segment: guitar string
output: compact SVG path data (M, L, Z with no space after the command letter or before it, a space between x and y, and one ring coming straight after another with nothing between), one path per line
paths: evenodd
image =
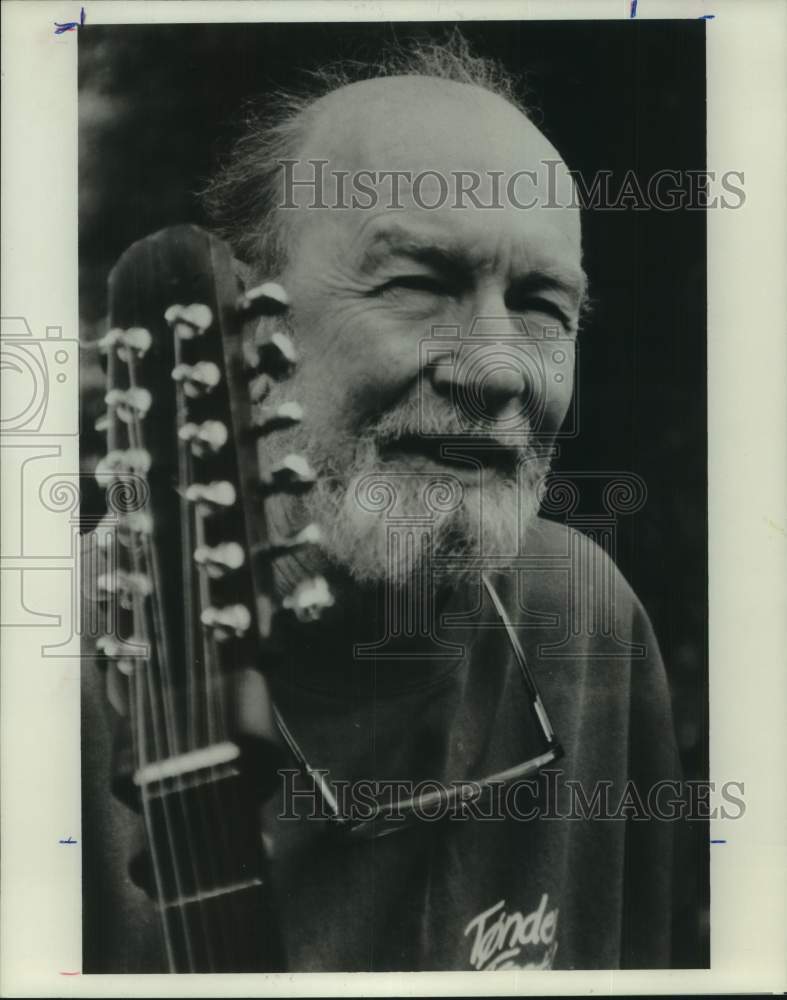
M232 643L237 658L237 647L243 648L243 640L237 636L219 644L214 633L203 630L203 636L207 646L205 653L205 682L208 699L208 712L207 716L210 740L226 736L227 729L223 685L225 679L219 646L224 646L229 659L228 643ZM224 814L218 802L213 814L218 820L218 836L222 846L222 855L227 859L248 858L248 845L242 839L244 828L241 822L229 829L224 819ZM224 899L228 918L234 924L240 941L248 932L247 923L244 919L243 905L237 893L231 893ZM236 770L225 776L229 783L220 787L229 795L228 803L234 816L243 817L245 809L240 797L239 776ZM200 577L200 594L202 605L207 606L210 601L210 589L207 573L207 567L203 567ZM230 391L226 367L220 357L227 395L226 400L228 415L231 420ZM197 519L198 544L205 544L203 519ZM214 279L212 300L217 306L217 316L222 298L218 292ZM239 475L236 458L232 477L237 483ZM215 262L211 260L211 273L216 274ZM219 342L220 352L223 344L223 336ZM215 784L216 792L218 798L218 784Z
M204 714L207 743L212 746L217 737L211 671L218 671L218 655L215 639L208 635L208 628L198 624L194 606L194 551L205 542L203 518L198 506L190 504L181 492L181 511L183 571L186 602L187 665L191 666L186 671L187 702L191 707L188 727L192 750L200 746L199 720ZM198 806L204 832L203 839L210 837L218 824L219 838L225 848L225 857L231 857L221 805L218 783L220 779L217 767L213 764L209 770L208 784L214 805L212 810L213 824L205 812L205 803L198 794ZM181 491L190 483L194 481L191 445L181 439L178 432L178 466ZM211 603L205 568L199 568L196 577L200 606L204 609ZM177 391L177 433L186 423L188 406L183 389L179 384ZM202 851L207 856L213 888L225 880L217 875L213 850ZM231 928L219 919L217 928L224 941L225 952L230 952ZM238 931L242 931L242 924L236 910L233 893L226 902ZM193 668L196 664L196 643L202 646L202 675L193 676ZM180 338L174 333L176 365L183 363ZM214 834L211 843L217 839Z
M129 700L129 711L133 745L134 760L142 766L146 761L146 754L144 744L144 735L137 732L137 724L141 725L141 715L138 711L135 716L133 706L141 697L141 686L139 682L139 668L145 669L139 660L135 659L134 668L129 679L129 687L135 688ZM107 441L108 452L118 451L118 420L114 406L110 406L108 414ZM158 851L153 838L149 838L151 842L150 847L151 863L159 897L163 898L163 881ZM167 957L170 967L174 968L174 947L168 923L162 911L162 926ZM114 388L116 384L116 365L117 357L114 347L109 348L107 360L107 375L110 388ZM141 636L146 638L147 629L144 617L137 607L136 614L132 613L132 638L137 639L137 624L142 621ZM152 831L152 821L147 801L142 794L141 800L146 826ZM135 544L135 540L131 538L130 545ZM120 545L117 550L120 557Z
M133 690L132 695L129 701L133 744L135 757L143 766L147 763L148 757L145 747L144 730L144 708L145 690L140 674L146 673L143 661L135 660L129 683ZM164 899L164 884L157 846L154 846L155 837L150 835L149 844L155 885L159 899ZM176 957L168 915L162 907L160 913L169 965L172 970L176 970ZM150 797L143 786L140 797L146 825L152 835L153 821ZM135 597L134 620L140 622L145 622L145 610L140 605L139 599ZM184 938L188 933L185 914L181 913ZM140 634L149 641L148 628L143 624ZM193 962L189 956L189 967L193 972ZM170 838L170 853L174 850Z
M141 710L143 696L139 673L146 671L143 661L135 660L135 667L129 680L129 686L134 688L129 699L129 711L135 762L142 767L147 761L147 756L143 717ZM149 803L143 789L140 797L146 827L152 833L148 839L152 867L159 898L163 898L163 877L156 839L152 835L153 829ZM113 404L109 407L108 418L107 445L110 452L116 451L119 445L118 434L118 418ZM175 970L175 949L167 916L162 909L161 916L165 948L170 968ZM137 628L151 650L145 614L137 605L132 614L132 638L137 638ZM115 388L117 380L116 376L117 358L115 348L110 346L107 362L107 375L110 388ZM172 852L171 832L165 815L166 826ZM132 536L128 547L133 550L137 542ZM131 705L136 705L137 709L135 717ZM187 930L184 920L184 935ZM127 435L130 439L130 432L128 428Z
M150 571L153 583L150 606L155 642L156 657L159 661L160 675L154 676L150 666L145 670L151 713L152 730L157 761L179 755L180 749L174 706L174 686L172 682L168 650L165 640L168 630L161 598L162 577L158 560L157 548L143 531L142 542L145 569ZM172 871L177 899L174 903L183 923L185 947L190 971L195 971L195 965L191 937L191 926L186 909L183 876L180 866L179 853L175 847L169 795L173 794L180 807L187 844L187 854L195 884L198 883L187 813L182 797L183 783L181 776L176 776L171 791L162 787L161 804L169 846ZM144 449L144 436L140 419L132 406L130 410L129 434L133 447ZM130 387L138 388L133 352L129 349L127 364ZM167 919L167 912L173 903L160 897L163 920ZM150 795L145 785L141 785L142 796ZM160 713L164 715L164 730L161 729Z
M166 713L166 697L163 689L159 691L156 686L157 673L154 668L157 660L166 658L160 621L161 612L156 592L150 605L142 601L138 618L151 653L143 669L145 685L139 687L139 742L145 754L142 764L148 763L147 745L152 741L153 760L158 761L170 756L169 737L166 728L162 730L160 716ZM174 908L180 919L189 971L196 971L191 941L188 916L185 907L180 901L184 894L179 854L176 847L170 799L166 793L159 797L168 848L170 867L175 887L176 899ZM140 791L149 831L149 845L156 845L158 835L154 823L151 805L153 798L146 784L141 784ZM135 572L144 573L152 567L145 535L141 552L134 547L132 558ZM169 920L170 906L165 906L166 895L163 877L159 894L161 919L166 926ZM145 693L149 703L150 733L145 728ZM148 614L152 622L152 630L148 625ZM156 640L151 644L151 630ZM178 971L173 963L173 971Z
M220 693L223 680L219 644L215 637L204 628L203 636L205 699L208 743L212 744L227 737L227 730ZM228 860L242 857L241 846L228 828L221 805L220 788L229 788L233 798L233 803L237 802L236 785L237 774L231 765L223 765L231 768L230 772L220 776L218 767L212 766L210 770L210 782L214 800L214 807L212 814L218 834L214 839L220 843L221 858ZM235 892L225 896L224 906L240 940L244 932L243 916ZM202 569L199 578L200 599L202 608L208 606L211 599L206 570ZM225 864L220 864L220 880L228 885ZM232 929L228 924L221 923L221 930L232 940ZM203 543L201 518L197 521L199 545ZM229 786L218 784L225 781L230 782ZM242 815L237 809L235 814Z

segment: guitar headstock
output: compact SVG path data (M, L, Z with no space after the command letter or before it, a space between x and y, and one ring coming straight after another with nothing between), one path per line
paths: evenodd
M333 602L324 579L303 580L292 594L279 597L273 589L273 564L282 555L319 542L319 527L307 523L288 538L272 532L266 512L267 499L277 494L302 492L311 488L316 478L303 456L291 455L274 464L267 458L270 436L299 422L303 413L295 400L273 407L266 400L272 385L288 378L297 363L296 349L277 321L290 305L285 290L272 282L243 290L228 246L195 226L180 226L161 231L129 247L110 275L110 329L101 342L107 373L106 412L99 424L107 432L107 455L97 465L97 480L105 488L132 474L146 481L148 500L143 508L119 519L124 562L105 586L115 594L124 615L121 639L147 646L164 683L176 689L187 688L202 676L206 692L217 684L216 676L243 667L260 668L275 614L292 615L307 623ZM186 723L188 745L216 736L205 697L194 699ZM105 654L130 670L125 642L105 641Z

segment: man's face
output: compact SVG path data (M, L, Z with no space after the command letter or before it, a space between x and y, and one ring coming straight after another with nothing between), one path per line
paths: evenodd
M577 210L544 205L569 201L568 176L555 151L536 128L507 103L475 88L420 79L397 78L354 85L323 99L297 177L314 176L307 159L328 159L326 177L336 172L435 171L447 180L449 195L435 176L424 178L415 197L406 179L397 181L401 208L391 208L391 180L375 185L376 203L370 208L313 209L306 189L293 191L300 208L292 210L293 250L283 281L293 301L290 321L302 361L293 380L278 390L279 398L297 398L306 411L302 427L277 441L276 450L305 452L321 479L306 503L306 514L324 529L326 554L360 580L406 582L414 563L389 546L391 530L427 529L435 557L515 556L528 521L537 511L536 486L547 470L549 446L566 413L573 387L574 341L583 287ZM456 196L456 171L471 171L481 179L474 199ZM520 203L537 202L532 208L518 209L506 196L507 179L518 171L536 171L513 189ZM329 180L324 200L331 205L337 193ZM547 171L560 180L547 191ZM491 188L498 173L499 199Z

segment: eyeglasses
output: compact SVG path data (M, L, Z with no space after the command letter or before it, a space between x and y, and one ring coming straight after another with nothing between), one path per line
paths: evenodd
M533 675L528 665L519 640L496 590L488 576L482 573L482 580L505 630L525 686L531 716L543 746L542 752L514 766L481 779L466 779L416 797L370 806L371 814L360 818L348 815L342 811L324 771L312 767L278 710L274 706L274 716L281 735L302 771L310 777L324 807L323 813L336 831L345 836L361 839L374 839L409 828L416 821L428 816L444 815L459 803L464 807L477 803L492 792L518 780L531 778L562 757L564 752L555 735Z

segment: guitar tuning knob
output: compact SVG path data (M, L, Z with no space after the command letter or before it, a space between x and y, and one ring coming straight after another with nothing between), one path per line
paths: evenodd
M299 424L303 418L303 409L296 401L289 401L274 407L257 406L252 416L252 426L255 434L260 435L289 428Z
M201 614L201 621L204 626L212 631L214 638L219 641L225 641L233 637L241 637L250 627L252 622L251 613L244 605L237 604L218 608L211 606L205 608Z
M176 365L171 374L174 381L182 384L185 395L191 398L198 398L211 392L219 383L221 379L221 374L217 365L208 361L201 361L194 365L180 364Z
M181 440L190 444L191 451L196 457L201 458L208 452L216 454L226 443L229 435L226 425L219 421L207 420L200 424L186 423L178 432L178 436Z
M257 316L264 315L277 315L283 313L290 305L289 297L284 289L275 282L267 282L243 292L238 301L238 309L242 312Z
M322 532L317 524L310 523L296 533L285 539L262 546L254 551L254 556L263 556L269 559L273 559L285 554L291 553L307 545L319 545L322 541Z
M114 345L117 349L118 357L124 361L128 361L133 357L142 358L151 347L152 339L150 332L146 329L141 327L132 327L126 330L115 328L108 331L98 342L100 352L106 354Z
M301 581L290 595L284 598L282 606L293 613L297 620L301 622L310 622L319 620L324 610L336 603L326 581L323 577L315 577Z
M244 564L245 556L242 546L236 542L226 542L213 547L205 546L199 546L194 553L194 561L200 566L204 567L208 576L214 579L218 579L239 568Z
M202 335L211 326L213 319L212 311L207 305L196 303L186 306L175 304L171 305L164 313L164 318L177 337L182 340L189 340Z
M111 451L97 462L95 476L99 486L105 488L119 477L131 474L145 476L151 467L151 455L146 449L138 449L115 450Z
M152 404L152 394L144 387L132 387L124 390L115 388L109 390L105 396L105 402L115 413L119 419L125 423L130 423L137 419L144 419Z
M228 481L216 481L207 484L199 483L192 484L185 490L185 497L187 501L200 505L206 513L214 513L222 509L227 509L235 504L237 495L233 484Z
M143 655L147 644L135 639L123 640L113 636L102 636L96 640L96 649L98 653L108 659L113 661L120 672L128 676L133 673L134 659Z
M266 373L274 379L279 380L290 376L297 363L297 353L290 337L279 331L271 333L267 331L267 322L263 319L259 324L254 334L253 340L244 342L244 355L247 366L255 371Z
M99 595L107 598L114 593L118 595L121 607L128 610L133 607L135 597L144 598L152 593L152 583L149 577L142 573L117 570L113 573L99 574L96 584Z
M297 495L305 492L312 488L317 479L316 474L306 459L302 456L295 454L290 454L267 471L262 477L261 481L263 489L267 493L279 492Z
M109 548L116 537L127 547L141 537L150 537L153 533L153 519L147 510L133 510L127 512L123 512L119 517L115 514L105 514L99 521L93 533L94 538L100 548Z
M123 330L119 328L112 328L103 336L97 341L98 347L102 354L107 354L113 346L117 345L124 334Z
M124 361L129 361L132 357L141 358L145 355L150 348L152 343L152 337L150 333L147 329L140 327L133 327L126 330L121 336L119 340L117 353L119 358Z

